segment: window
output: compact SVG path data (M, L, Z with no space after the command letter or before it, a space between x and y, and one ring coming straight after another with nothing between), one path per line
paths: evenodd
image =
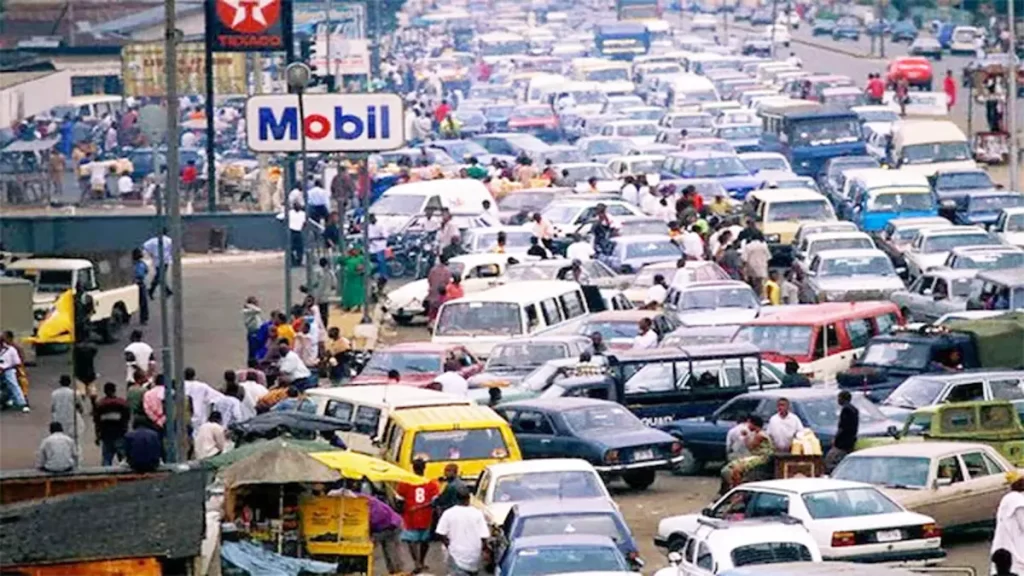
M539 321L537 312L536 305L531 304L525 308L526 316L527 318L528 330L532 331L538 327Z
M560 297L564 310L566 319L571 319L586 313L586 308L583 301L582 294L579 292L575 291L571 293L564 294Z
M789 498L784 495L765 492L759 492L755 496L747 508L746 518L771 517L786 516L789 512Z
M402 428L396 425L393 428L391 433L390 442L388 446L388 454L391 462L399 462L400 455L404 432Z
M866 346L872 335L872 330L870 322L866 319L855 319L846 321L846 327L850 342L852 348L860 348Z
M326 406L325 413L328 416L346 421L346 422L351 421L354 407L351 403L333 400L329 400Z
M950 484L961 482L965 479L957 457L948 457L940 460L938 464L937 475L937 480L948 480Z
M814 350L814 358L824 358L828 356L830 350L833 351L838 347L838 341L835 324L829 324L823 329L818 329Z
M561 313L556 300L552 298L540 302L541 311L542 311L546 325L551 326L558 324L563 320Z
M988 383L990 387L993 399L1014 401L1024 399L1024 386L1019 379L1006 379L1004 380L993 380Z
M684 554L684 560L690 564L694 564L696 560L695 555L696 554L697 542L692 538L688 538L686 542Z
M518 433L531 434L554 435L554 430L548 419L543 413L530 411L524 411L520 413L513 426L514 431Z
M381 413L380 409L370 406L361 406L357 408L354 421L354 429L360 433L369 435L372 437L377 435Z
M981 429L987 431L1003 431L1014 430L1017 419L1014 414L1015 407L1003 405L989 405L980 407L980 413Z
M951 403L984 400L984 386L982 382L974 382L954 385L947 394L945 401Z
M714 560L711 552L708 546L704 542L700 542L698 546L696 564L698 568L712 572L714 568Z
M770 542L740 546L732 550L730 554L735 567L750 565L756 565L795 562L812 562L812 555L808 548L800 544L791 542Z
M949 408L942 411L941 416L941 428L944 433L969 432L974 430L976 423L974 409L972 406L965 408Z
M894 327L899 323L895 313L887 313L879 316L875 318L875 322L876 334L885 334L891 332Z
M746 417L755 412L761 401L754 399L737 399L724 406L715 416L716 420L731 422L739 422L745 419Z
M1004 472L994 461L989 458L982 452L973 452L963 454L960 456L970 478L979 478L992 475L1001 474Z

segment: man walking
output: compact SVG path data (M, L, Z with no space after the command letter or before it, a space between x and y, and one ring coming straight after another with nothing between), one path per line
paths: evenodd
M97 403L93 411L93 416L96 433L96 443L101 446L102 466L109 466L113 464L114 456L124 459L124 438L128 431L131 414L126 401L116 396L116 385L112 382L106 382L103 388L104 397Z
M443 513L439 520L436 531L447 550L447 567L449 575L462 576L473 576L480 572L484 564L484 552L491 533L482 511L470 505L470 491L464 487L458 491L458 503Z
M368 252L374 264L378 278L388 278L386 257L387 249L387 232L383 226L378 223L375 214L370 214L368 220L368 233L369 241Z
M5 335L0 337L0 380L6 389L9 403L16 409L26 412L30 411L27 401L18 381L17 372L23 361L13 343Z
M838 393L837 400L841 408L838 422L837 431L831 447L827 453L824 462L826 474L830 474L835 468L854 448L857 438L859 423L859 410L851 403L852 395L848 390L843 390Z
M144 259L142 250L138 248L132 250L133 268L133 277L139 293L139 320L141 325L147 325L149 317L149 302L148 293L146 289L146 279L149 272L149 268Z
M149 373L151 361L153 357L153 351L152 347L143 341L143 333L139 330L133 330L130 336L130 343L124 350L124 354L127 367L126 381L132 381L137 368L145 373Z
M399 484L396 491L398 497L402 503L402 515L404 526L400 539L408 545L414 565L413 573L419 573L425 571L426 559L431 539L430 529L433 521L433 503L440 491L439 484L432 479L420 486L403 483ZM418 457L412 462L413 472L421 477L425 475L426 461Z
M327 257L321 257L319 261L319 267L314 270L312 292L319 310L321 319L326 323L329 319L329 302L337 296L337 277Z
M80 441L83 430L81 418L83 408L76 395L75 391L72 387L72 380L70 376L65 374L60 376L58 389L54 390L51 395L51 421L60 423L63 431L72 438L78 446Z
M1003 496L996 513L996 526L992 542L993 556L1002 549L1008 552L1012 559L1011 566L1009 572L1020 575L1024 575L1024 474L1017 470L1012 470L1005 475L1009 488L1009 492Z
M162 285L168 297L172 294L168 285L167 272L172 259L172 245L171 240L167 235L167 229L162 229L160 234L145 241L142 246L142 251L146 253L154 265L154 273L148 290L148 294L150 299L154 298L154 293L158 285Z

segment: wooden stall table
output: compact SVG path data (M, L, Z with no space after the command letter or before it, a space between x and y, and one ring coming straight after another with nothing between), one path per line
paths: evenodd
M824 476L824 461L822 455L799 455L784 453L778 453L774 455L774 479L800 478L804 477L809 478Z

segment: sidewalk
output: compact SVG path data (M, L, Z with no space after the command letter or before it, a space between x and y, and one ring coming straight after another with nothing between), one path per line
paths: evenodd
M230 250L224 253L196 254L184 254L182 257L182 267L209 265L267 262L283 259L284 251L244 251Z

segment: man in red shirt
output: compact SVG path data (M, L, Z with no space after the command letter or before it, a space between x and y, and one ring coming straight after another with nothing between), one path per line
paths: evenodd
M956 102L956 95L957 89L955 79L954 80L952 70L948 70L944 79L944 91L947 97L947 109L951 111Z
M438 126L446 119L451 111L451 108L447 102L447 100L442 100L441 104L436 107L435 112L435 121Z
M869 74L869 77L866 89L867 95L872 104L881 104L885 88L884 83L881 79L879 74Z
M190 192L194 191L195 186L198 176L198 171L193 160L189 160L186 166L181 170L181 181L186 191Z
M400 536L400 540L407 543L414 562L414 573L425 572L425 561L431 541L431 531L433 520L433 502L440 493L440 488L436 480L432 479L422 485L415 485L403 483L399 484L396 491L398 498L403 501L402 515L404 528ZM421 477L425 474L426 462L420 458L415 458L412 463L413 471Z

